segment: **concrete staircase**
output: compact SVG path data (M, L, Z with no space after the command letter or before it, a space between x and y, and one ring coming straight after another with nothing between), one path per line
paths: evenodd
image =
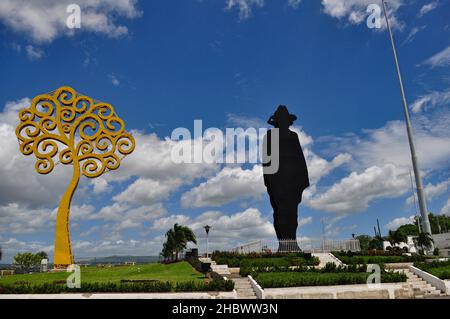
M329 253L313 253L313 256L319 258L320 262L320 264L316 267L319 268L324 268L326 264L330 262L334 263L338 266L343 264L341 261L331 254Z
M446 296L441 291L437 289L433 286L429 284L424 280L409 270L409 268L404 268L402 269L395 269L392 271L406 274L408 278L406 284L404 285L404 289L409 289L412 293L413 298L423 299L424 298L433 298L441 296Z
M211 270L215 272L224 277L228 277L227 278L231 275L231 273L227 265L218 265L214 262L212 263L211 264Z
M232 274L227 278L231 280L235 283L235 291L236 289L238 299L257 299L257 297L251 285L250 281L248 277L241 277L237 274Z

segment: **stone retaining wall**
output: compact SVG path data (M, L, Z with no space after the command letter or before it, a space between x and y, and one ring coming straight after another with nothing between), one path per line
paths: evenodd
M329 286L305 287L277 288L270 288L264 289L265 299L387 299L412 298L411 292L407 289L405 289L402 283L397 283L393 284L381 284L380 289L371 289L366 285L351 285Z

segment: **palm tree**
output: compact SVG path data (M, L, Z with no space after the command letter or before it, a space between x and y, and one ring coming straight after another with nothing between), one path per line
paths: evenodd
M175 254L175 260L178 261L179 253L184 250L189 242L194 242L192 243L197 244L195 235L191 229L185 226L175 224L173 228L169 229L166 234L166 241L163 245L163 249L161 255L165 258L169 258L169 256L172 261Z
M414 239L415 244L418 246L424 251L424 249L431 249L433 245L434 241L430 234L423 232L416 237Z

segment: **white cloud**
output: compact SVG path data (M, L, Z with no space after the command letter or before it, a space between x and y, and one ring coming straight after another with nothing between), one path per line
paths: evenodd
M384 227L389 230L393 230L393 231L397 230L400 226L407 224L412 224L416 221L414 221L414 216L410 216L408 217L404 217L396 218L387 223Z
M450 185L450 180L436 184L436 185L431 183L427 184L424 189L425 195L428 200L430 200L443 194L446 192ZM411 196L406 199L406 204L410 205L414 204L414 195Z
M296 9L300 6L301 0L288 0L288 5L293 8Z
M245 129L250 128L256 128L254 129L262 128L266 128L267 124L258 117L250 117L236 114L232 113L227 113L226 118L227 116L227 124L232 127L240 127Z
M120 81L115 74L110 74L109 77L110 80L112 85L114 86L118 86L120 85Z
M183 180L183 183L190 184L194 179L208 176L218 170L218 164L208 164L204 163L195 165L188 163L177 164L173 161L171 156L172 148L182 142L173 141L169 138L161 139L155 134L147 134L137 131L132 131L134 137L136 141L136 147L132 154L126 157L122 162L120 169L114 172L114 174L110 174L103 176L109 181L118 181L125 180L133 176L138 176L144 179L163 180L178 179ZM185 143L190 143L190 141L185 141Z
M226 167L215 176L198 186L183 194L181 198L182 207L202 207L209 206L216 207L233 201L251 198L259 198L265 190L263 179L262 168L260 165L254 165L252 169L244 169L240 167Z
M39 209L31 209L24 205L20 205L16 203L11 203L6 205L0 206L0 233L24 234L28 234L48 229L49 225L55 224L52 215L52 210L43 208Z
M348 163L352 160L352 156L347 153L343 153L339 154L334 158L330 161L325 160L325 159L318 156L308 149L305 149L304 151L308 167L309 178L311 185L316 184L324 177L326 176L335 169L343 165Z
M417 34L418 33L422 30L426 28L426 25L419 27L416 26L412 28L410 32L406 38L403 42L402 45L412 42Z
M301 218L298 220L298 226L299 228L303 226L311 224L313 221L313 219L310 215L309 217Z
M434 91L420 97L413 102L410 106L413 113L417 113L431 109L437 106L442 106L450 104L450 89L444 91Z
M184 225L189 222L190 222L191 218L187 216L183 215L170 215L172 216L163 217L158 219L153 222L152 228L156 230L166 231L173 227L174 224Z
M354 172L335 184L324 192L317 195L311 198L306 198L305 203L309 206L315 209L340 214L345 214L361 212L366 210L371 202L377 199L384 198L394 198L402 195L408 190L410 182L408 170L399 168L392 164L387 164L380 167L376 166L370 167L360 173Z
M72 205L70 211L70 220L73 221L91 219L95 211L95 210L94 206L85 204L84 204L80 206L76 205ZM55 208L52 213L52 217L55 221L56 219L57 208Z
M80 233L80 237L86 237L96 233L100 230L100 227L98 226L93 226L91 227L87 230L84 232Z
M432 2L431 2L422 6L419 12L418 16L421 17L422 17L433 10L436 9L439 3L439 1L434 1Z
M38 48L31 45L27 45L25 48L27 56L30 60L37 60L41 59L44 55L44 51Z
M57 208L52 209L44 208L32 208L26 205L15 203L11 203L0 206L0 233L25 234L29 234L39 232L53 232L56 218ZM70 215L71 221L75 221L79 220L88 219L92 216L95 209L90 205L72 205Z
M204 245L206 234L203 226L208 225L212 226L209 236L210 251L224 249L229 249L240 244L261 239L264 240L275 240L275 232L272 222L263 216L259 210L255 208L249 208L244 211L228 215L218 211L207 211L196 217L191 217L184 215L173 215L160 218L154 221L152 229L166 231L172 227L176 223L190 227L196 235L199 246ZM304 219L298 221L304 225L311 222L313 218L309 217Z
M368 15L366 11L369 5L375 2L372 0L322 0L323 11L332 17L336 18L340 20L346 20L352 24L358 24L365 23L365 19ZM402 0L393 0L389 1L388 8L388 13L392 27L401 29L404 25L400 22L399 22L394 14L399 8L402 4ZM383 29L385 26L385 22L383 18L381 22Z
M179 179L172 179L163 181L150 179L139 178L130 185L129 185L127 189L113 198L115 202L120 202L138 204L153 204L167 198L171 192L177 189L183 182Z
M50 255L52 254L53 250L53 245L49 245L45 243L36 241L27 242L21 241L15 238L9 238L6 240L0 241L0 245L2 248L3 253L3 257L2 262L12 262L13 256L20 252L32 252L36 253L40 251L44 251Z
M337 215L330 218L325 218L323 221L325 225L325 237L329 239L332 238L336 238L338 237L342 238L342 233L347 233L346 237L350 239L349 231L353 230L358 226L354 224L345 226L335 225L344 218L345 218L345 215Z
M109 185L107 180L106 179L102 177L99 177L91 180L91 184L93 185L93 192L96 194L100 194L108 192L110 192L112 189L111 185Z
M15 132L15 127L19 123L18 114L19 110L28 106L30 101L27 97L18 101L6 103L4 110L0 114L0 174L1 178L0 187L0 205L11 203L16 203L30 205L32 208L44 205L51 207L56 206L59 199L55 194L62 194L62 190L66 189L71 177L71 169L62 165L57 165L52 173L48 175L41 175L36 172L34 167L35 163L35 159L31 156L22 155L19 150L19 144Z
M129 220L129 221L140 222L152 221L152 220L165 214L166 214L166 210L162 204L158 203L150 205L145 205L134 207L127 204L121 203L114 203L112 204L101 208L99 212L90 216L89 219L94 220L112 221L119 222Z
M449 66L450 64L450 46L432 56L423 62L423 64L430 66L432 68L438 67Z
M406 131L405 125L403 121L390 121L380 128L367 130L362 131L364 134L359 136L354 134L339 138L330 138L336 143L330 143L333 147L351 154L354 159L353 165L356 169L360 169L373 166L381 166L387 164L393 164L399 167L411 167L411 158ZM450 131L447 129L450 122L450 112L443 109L436 114L415 116L413 122L416 144L416 149L422 170L433 170L442 168L450 156L450 148L447 147L450 143Z
M239 12L239 16L240 20L244 20L249 18L250 17L252 13L253 7L263 7L264 5L264 0L227 0L226 5L226 10L231 10L235 8L237 8Z
M0 21L13 31L27 35L34 41L39 42L50 42L63 35L69 35L73 34L73 29L69 29L66 24L69 13L66 12L67 6L74 2L71 0L35 0L31 1L23 0L2 0L0 3ZM81 7L81 31L85 31L102 34L111 37L119 37L128 34L128 30L126 26L117 23L117 17L123 17L129 19L133 19L141 16L142 12L138 9L136 0L111 0L105 1L79 0L75 2Z

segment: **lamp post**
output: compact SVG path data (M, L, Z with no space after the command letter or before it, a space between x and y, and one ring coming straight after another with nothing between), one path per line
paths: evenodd
M211 226L207 225L205 226L204 227L204 228L206 232L206 258L208 258L208 240L209 232L211 228Z
M416 183L417 192L420 211L422 219L422 231L431 235L431 228L428 215L428 211L427 207L426 200L423 188L422 178L420 172L417 155L416 156L415 144L409 114L408 107L405 95L403 83L399 65L398 58L392 32L387 13L386 4L385 0L382 0L382 3L385 17L393 52L396 68L400 89L407 131L413 167Z

